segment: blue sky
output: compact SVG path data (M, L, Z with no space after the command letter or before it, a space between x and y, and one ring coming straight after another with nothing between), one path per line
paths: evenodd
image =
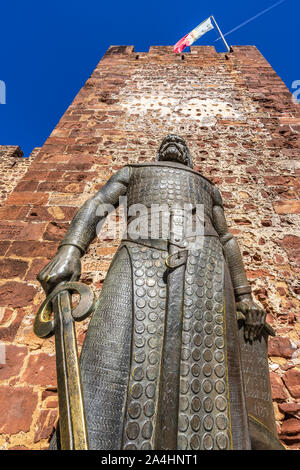
M236 0L192 0L185 2L177 0L126 1L74 0L12 1L1 4L0 53L0 79L6 84L6 104L0 104L0 145L20 145L27 157L34 147L42 145L110 45L134 45L136 51L147 51L150 45L172 45L210 15L214 15L224 33L228 31L276 3L276 0L254 0L241 2ZM284 0L283 3L226 37L231 45L256 45L290 89L293 81L300 80L299 49L300 0ZM211 31L197 41L196 45L215 45L218 51L225 51L222 41L214 42L218 35L215 31Z

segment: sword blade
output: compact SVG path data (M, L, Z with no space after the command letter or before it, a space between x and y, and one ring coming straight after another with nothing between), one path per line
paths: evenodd
M170 450L177 450L178 421L179 395L180 377L180 364L181 354L183 310L182 306L183 300L184 286L185 266L181 266L168 274L167 295L167 303L165 329L163 348L163 353L161 366L160 389L158 404L155 449Z
M60 421L59 421L61 445L62 450L88 450L89 447L85 415L80 371L78 358L78 354L75 329L72 313L71 297L68 291L64 291L56 295L58 296L52 301L55 318L55 334L56 356L59 408Z

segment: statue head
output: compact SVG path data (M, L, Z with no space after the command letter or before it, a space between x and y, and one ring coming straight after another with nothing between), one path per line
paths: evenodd
M164 138L160 146L156 157L156 161L167 161L176 163L180 163L193 168L193 164L191 155L188 147L184 139L179 136L174 134L171 134Z

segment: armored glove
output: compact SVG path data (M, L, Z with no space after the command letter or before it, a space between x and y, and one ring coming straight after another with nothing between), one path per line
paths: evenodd
M257 305L253 300L251 294L248 294L240 296L236 304L236 308L238 313L240 312L245 318L245 339L252 341L256 338L259 337L265 324L266 316L266 312Z
M65 245L60 247L56 255L37 276L38 281L39 281L47 294L58 284L64 281L76 281L79 279L81 272L81 260L80 262L81 252L77 247L70 245Z

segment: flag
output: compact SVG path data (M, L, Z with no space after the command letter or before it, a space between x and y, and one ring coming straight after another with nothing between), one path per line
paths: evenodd
M175 44L174 48L174 52L177 53L181 53L186 47L190 46L198 39L202 36L209 31L214 28L214 27L211 21L211 20L210 16L208 19L204 21L200 24L188 34L186 35Z

